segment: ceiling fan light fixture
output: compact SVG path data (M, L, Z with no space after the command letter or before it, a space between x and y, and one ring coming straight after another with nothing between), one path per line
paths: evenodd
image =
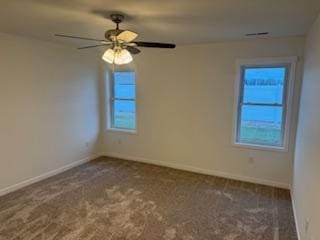
M120 14L111 14L111 20L116 24L116 28L105 31L105 39L99 39L84 37L60 34L55 34L55 36L59 37L84 40L97 42L97 44L83 47L78 47L78 49L88 49L105 46L110 48L103 53L102 58L106 63L112 64L121 65L130 63L133 59L132 54L136 55L142 52L136 47L159 48L175 48L176 44L167 43L151 42L133 41L138 37L138 33L128 30L120 29L119 24L124 20L124 16Z
M119 49L115 50L113 49L110 49L106 50L102 57L103 60L111 64L121 65L130 63L133 59L132 56L128 50L124 49Z
M111 64L115 63L114 62L115 57L115 53L113 49L109 49L105 51L102 57L103 60Z
M132 56L129 51L125 49L122 49L118 51L115 54L115 64L120 65L126 64L130 63L133 59Z

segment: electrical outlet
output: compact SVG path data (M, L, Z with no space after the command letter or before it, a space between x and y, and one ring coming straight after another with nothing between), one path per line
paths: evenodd
M90 142L85 142L86 149L87 148L88 148L90 144L88 143Z
M248 159L248 163L251 165L253 165L255 160L254 161L254 157L249 157Z
M305 220L305 226L304 224L305 233L308 233L309 232L310 222L308 218L306 219Z

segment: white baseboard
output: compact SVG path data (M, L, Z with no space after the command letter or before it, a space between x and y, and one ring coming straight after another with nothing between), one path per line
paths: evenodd
M292 206L293 210L294 217L296 230L297 234L298 240L301 240L300 230L299 227L296 208L294 197L292 191L292 189L290 189L291 197Z
M175 163L171 163L163 161L148 159L147 158L131 156L124 154L112 152L104 152L100 154L102 156L122 159L127 160L131 160L133 161L147 163L172 168L182 170L198 173L215 176L220 177L236 180L253 183L276 187L286 189L290 189L290 185L286 183L283 183L269 180L256 178L228 173L215 170L205 169L183 164Z
M59 168L45 173L40 175L23 181L5 188L1 189L0 190L0 196L2 196L11 192L15 191L24 187L40 181L45 179L63 172L75 167L83 164L90 161L95 159L100 156L100 154L96 154L86 158L76 161L64 166Z

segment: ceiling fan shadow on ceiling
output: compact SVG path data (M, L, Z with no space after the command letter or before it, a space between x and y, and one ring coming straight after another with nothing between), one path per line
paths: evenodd
M111 64L121 65L130 63L133 59L131 54L139 54L141 51L136 47L159 48L175 48L175 44L168 43L148 42L138 41L134 41L138 36L138 34L132 31L120 29L119 24L124 20L124 16L120 14L111 14L110 17L112 21L116 24L116 28L105 31L105 39L96 39L84 37L75 36L60 34L55 34L55 36L60 37L68 38L79 39L96 42L98 44L87 46L77 48L82 49L94 48L104 46L109 47L104 53L102 57L103 60Z

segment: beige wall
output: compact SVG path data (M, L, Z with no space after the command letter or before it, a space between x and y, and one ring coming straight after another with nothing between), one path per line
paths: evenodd
M98 60L95 54L80 52L70 47L61 46L46 42L4 34L0 34L0 164L0 194L5 188L67 165L90 156L95 152L96 144L99 128L98 96L97 92L98 84ZM85 146L88 141L90 146Z
M296 110L300 80L300 63L298 68L290 148L288 153L275 152L238 148L231 145L235 73L235 60L241 58L301 56L303 52L304 39L300 37L182 46L174 50L154 50L144 49L143 53L135 57L137 73L138 111L138 134L131 134L105 131L105 126L102 126L104 135L102 148L97 151L100 124L105 122L105 105L101 105L101 122L99 116L98 82L99 62L95 53L77 51L72 48L41 41L4 34L0 34L0 110L0 142L1 150L0 173L0 192L5 188L91 156L98 152L118 156L133 158L178 167L286 187L291 183L291 178ZM249 158L253 158L254 162L250 163ZM100 88L102 95L105 91Z
M296 151L294 165L294 178L293 193L299 230L301 236L301 240L315 240L320 239L320 151L320 15L318 19L314 24L308 35L306 45L304 73L300 109L298 131L296 146ZM305 222L309 219L309 231L305 232Z
M304 37L257 40L182 46L174 50L155 50L143 49L142 53L134 58L137 69L137 102L138 134L131 134L105 131L103 149L104 154L129 158L189 169L263 183L287 187L291 184L292 164L298 100L301 71L301 61L299 62L295 92L293 118L289 152L274 152L239 148L231 146L233 119L234 88L236 75L235 61L240 58L303 56ZM249 158L254 158L254 164L250 163Z

